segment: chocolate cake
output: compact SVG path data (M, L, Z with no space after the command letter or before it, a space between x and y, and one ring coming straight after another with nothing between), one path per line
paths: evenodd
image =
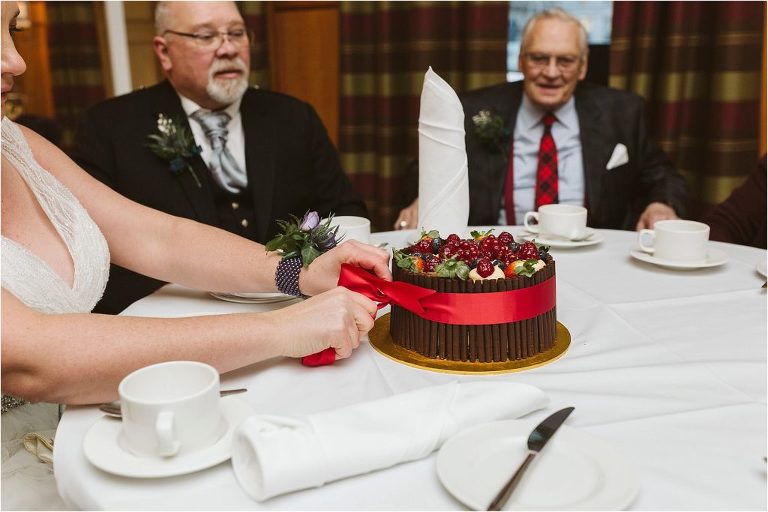
M395 344L429 358L464 362L500 362L527 359L553 348L556 336L556 316L554 295L555 264L546 247L530 242L518 244L508 232L502 232L497 238L490 232L472 232L473 239L460 239L456 234L441 239L438 232L423 233L418 242L401 250L394 250L394 280L437 291L449 303L455 305L447 322L432 320L429 314L421 315L393 303L390 324L390 335ZM487 308L473 304L473 313L468 315L461 311L462 297L456 294L488 294L479 300L488 299Z

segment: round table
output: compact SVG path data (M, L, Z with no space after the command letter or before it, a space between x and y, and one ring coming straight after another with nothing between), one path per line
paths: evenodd
M601 243L579 248L550 250L557 263L557 316L573 337L569 348L562 358L539 368L504 375L470 376L437 373L413 368L388 359L364 342L351 358L326 367L309 368L292 359L269 360L222 376L222 387L248 387L245 397L257 412L297 417L435 384L464 379L503 379L532 384L547 393L551 401L549 407L530 416L540 418L564 406L576 406L568 424L602 439L622 454L638 475L640 490L630 510L766 509L766 299L765 278L756 268L766 263L766 250L713 242L711 246L727 253L730 261L719 267L685 271L665 269L630 257L637 233L598 229ZM66 409L56 435L55 472L61 496L74 506L86 509L223 509L449 510L465 508L442 487L435 472L435 456L260 502L253 501L239 488L229 461L193 474L159 479L132 479L111 475L92 466L82 454L83 437L100 415L95 406L79 406ZM206 293L170 285L129 307L123 315L172 316L263 310L287 305L235 304L214 299ZM414 232L373 233L371 242L401 247ZM507 228L516 236L521 228Z

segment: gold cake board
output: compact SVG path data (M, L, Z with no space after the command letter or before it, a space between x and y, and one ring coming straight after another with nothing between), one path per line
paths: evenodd
M390 314L388 313L377 319L372 329L368 334L371 345L379 352L385 356L398 362L414 367L444 373L471 374L497 374L521 371L542 366L556 360L564 354L570 344L571 338L570 333L564 325L557 321L556 336L553 347L546 351L524 360L515 360L499 362L471 362L429 358L414 351L408 350L394 343L390 333Z

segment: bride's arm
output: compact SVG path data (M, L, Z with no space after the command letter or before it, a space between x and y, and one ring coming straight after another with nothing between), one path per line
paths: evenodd
M56 176L75 195L98 225L107 240L113 262L128 269L159 279L199 289L234 292L241 291L275 291L274 275L280 257L273 253L267 253L263 246L228 232L183 218L175 217L141 205L125 198L86 173L57 148L32 131L22 128L36 158L44 168ZM320 257L308 270L302 271L300 278L301 291L307 294L316 294L335 286L339 262L346 261L372 270L381 277L390 278L385 251L351 241Z
M376 310L375 304L362 296L341 287L292 306L271 312L168 319L127 317L92 314L44 314L26 306L7 290L2 290L2 342L0 346L2 362L2 392L31 400L64 403L94 403L117 399L116 390L121 379L130 372L146 365L169 360L193 360L206 362L224 372L277 356L297 357L318 352L327 347L335 347L338 358L348 357L358 345L360 336L373 326L372 316Z

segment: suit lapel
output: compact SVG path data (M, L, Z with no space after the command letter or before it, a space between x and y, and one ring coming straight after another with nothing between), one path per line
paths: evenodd
M600 106L584 87L579 85L575 95L576 107L579 123L586 196L586 202L590 211L599 211L602 205L600 203L601 196L600 192L607 162L613 149L611 137Z
M507 120L507 127L510 133L509 144L510 145L507 157L512 156L512 151L514 143L514 135L517 115L522 101L522 81L509 83L509 89L504 93L503 97L500 115ZM499 175L496 181L498 185L498 189L503 191L504 184L508 169L508 165L503 165L504 159L499 167Z
M179 185L188 199L200 222L212 225L217 225L216 209L211 187L213 186L209 177L209 171L201 156L197 155L189 161L195 174L203 187L198 186L193 176L185 169L181 174L177 176ZM167 80L161 84L161 93L157 107L158 113L162 113L175 120L181 120L186 129L191 132L188 119L183 109L178 95Z
M271 123L280 121L270 119L267 110L267 106L260 96L258 90L248 89L241 102L241 115L245 145L245 154L248 179L253 195L254 220L256 224L255 233L257 240L266 240L270 225L275 178L276 152L277 144L273 136L274 130L271 129Z

